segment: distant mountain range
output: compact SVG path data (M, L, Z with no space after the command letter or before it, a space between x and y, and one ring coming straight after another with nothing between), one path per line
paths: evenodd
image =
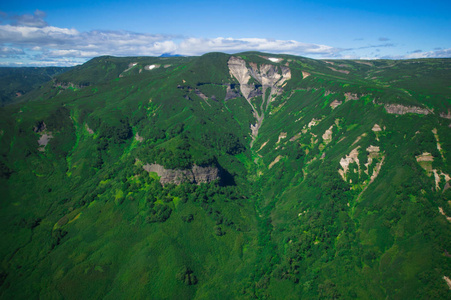
M182 57L182 55L167 53L163 53L163 54L159 56L161 57Z
M451 59L393 60L315 60L297 56L249 52L236 54L210 53L196 58L165 54L160 57L98 57L74 68L0 68L3 106L0 110L0 258L0 298L91 299L448 299L451 286L451 119Z

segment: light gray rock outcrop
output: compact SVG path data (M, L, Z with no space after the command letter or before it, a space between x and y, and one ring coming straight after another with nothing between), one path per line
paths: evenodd
M409 113L413 113L418 114L427 115L432 112L429 109L412 106L405 106L398 104L385 104L385 108L388 114L396 114L401 115Z
M251 147L256 137L264 119L265 113L268 110L269 104L273 100L275 96L280 95L285 84L291 77L291 72L289 68L285 66L280 66L269 64L263 64L259 66L255 63L250 62L248 67L243 59L239 57L231 56L228 62L229 71L232 77L236 78L240 85L240 90L243 96L252 108L254 117L256 118L256 123L251 125L252 138ZM252 103L251 99L258 96L262 96L262 101L260 107L257 107ZM251 78L261 84L261 87L250 83ZM265 97L267 90L270 90L269 96Z
M191 169L182 170L166 169L162 166L158 164L147 164L143 166L143 169L150 173L151 172L155 172L160 178L160 183L164 185L170 183L179 185L184 182L196 183L197 184L211 182L220 179L220 173L218 168L212 167L203 167L194 165Z

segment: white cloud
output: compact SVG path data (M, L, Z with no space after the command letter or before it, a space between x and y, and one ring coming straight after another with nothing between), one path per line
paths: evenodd
M331 46L303 43L292 40L279 40L256 38L243 38L239 39L218 37L218 38L211 39L189 38L182 41L177 48L179 54L188 55L198 55L203 53L216 51L228 53L246 51L259 51L281 53L303 55L319 55L317 54L331 55L339 51L337 48L329 47Z
M22 55L25 54L23 50L18 48L6 47L0 47L0 57L14 57L18 55Z
M1 64L25 63L29 65L70 65L82 63L90 58L102 55L127 56L158 56L164 53L187 55L201 55L208 52L219 52L234 53L246 51L257 51L298 55L319 58L360 58L369 54L358 55L354 51L380 47L385 48L396 47L391 42L379 45L372 45L356 48L343 49L330 46L310 43L305 43L293 40L281 40L258 38L238 38L226 37L209 38L183 37L175 35L165 35L129 32L130 31L114 31L96 30L81 32L73 28L62 28L48 25L44 20L46 13L36 9L33 15L26 15L9 17L5 15L0 17L9 19L11 24L0 25L0 56L2 60ZM437 49L436 51L412 53L402 57L389 57L392 58L450 57L451 57L451 49ZM389 38L381 37L378 41L389 41Z
M44 27L48 25L44 20L45 16L46 18L46 13L38 9L36 9L33 15L27 14L22 15L18 16L14 16L12 17L14 26L15 25L23 26L40 27Z
M255 38L243 38L239 39L218 37L212 39L192 38L182 38L172 35L144 34L125 31L107 31L95 30L87 32L80 32L76 29L62 28L51 26L40 27L26 26L17 26L9 25L0 25L0 43L17 45L42 54L35 56L40 59L61 57L84 58L89 58L102 55L129 56L136 56L143 55L156 56L166 53L174 53L184 55L198 55L215 51L233 53L244 51L258 51L304 55L320 55L335 56L340 50L329 46L304 43L292 40L278 40Z
M158 56L164 53L169 53L185 55L201 55L208 52L218 51L222 52L233 53L244 51L259 51L302 55L327 56L336 56L340 50L329 46L304 43L292 40L279 40L255 38L225 38L221 37L208 39L170 35L149 34L124 31L114 31L94 30L86 32L80 32L73 28L62 28L48 25L44 20L46 14L37 9L33 15L12 16L12 24L0 25L0 45L12 45L16 48L23 48L27 52L34 52L31 59L36 65L48 60L57 63L61 63L66 61L55 61L56 58L75 59L82 59L86 60L92 57L103 55L128 56L137 56L141 55ZM5 52L4 56L10 55L16 57L18 53Z
M98 56L98 52L92 51L69 50L53 50L45 54L45 57L85 57L90 58L94 56Z
M63 45L72 40L79 38L80 34L77 30L73 29L61 28L50 26L45 27L15 26L7 24L9 25L0 25L0 43L11 43L23 45L51 46L56 45Z
M415 51L412 53L401 57L401 58L406 59L428 58L447 58L451 57L451 48L447 49L442 49L431 51L425 52L419 51Z

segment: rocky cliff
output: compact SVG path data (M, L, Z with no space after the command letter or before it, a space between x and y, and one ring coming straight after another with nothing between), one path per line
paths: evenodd
M263 64L259 66L255 63L249 63L249 67L247 67L246 62L240 57L231 56L228 62L229 71L231 76L236 78L240 85L240 90L243 96L252 108L254 117L256 118L256 124L251 125L252 136L254 140L258 134L258 130L262 124L265 114L265 112L268 108L271 101L275 96L281 94L283 87L287 80L291 79L291 72L289 68L285 66L278 66L270 64ZM251 99L258 96L262 96L263 98L260 107L252 103ZM252 77L254 79L262 86L258 87L257 85L249 83ZM268 89L270 90L269 96L265 96Z
M392 114L401 114L399 115L410 113L421 114L426 115L432 112L428 109L419 107L411 106L405 106L398 104L386 104L385 107L387 113Z
M196 184L212 182L212 181L220 179L220 173L218 168L212 167L203 167L194 165L191 169L182 170L166 169L162 166L158 164L147 164L143 166L143 169L150 173L151 172L157 173L160 178L160 183L164 185L170 183L179 185L183 182L197 183Z

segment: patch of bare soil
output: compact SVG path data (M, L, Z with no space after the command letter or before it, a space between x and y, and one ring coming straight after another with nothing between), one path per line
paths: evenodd
M355 60L354 62L361 64L367 65L372 67L374 65L372 63L364 61Z
M439 213L443 215L447 220L447 221L451 222L451 217L448 217L445 213L442 207L438 207L439 211Z
M87 124L85 124L85 128L89 134L92 134L90 135L94 134L94 131L93 130L89 128Z
M447 284L450 289L451 289L451 279L446 276L443 276L443 278Z
M278 138L278 139L277 143L279 143L281 140L286 138L287 137L287 133L285 132L281 132Z
M297 133L296 135L289 139L291 140L288 140L292 142L295 141L301 137L302 133Z
M141 142L143 142L144 138L140 136L139 137L138 131L135 135L135 137L134 137L136 141Z
M377 124L375 124L372 129L373 132L378 132L382 131L382 128Z
M334 109L343 103L341 102L343 101L334 100L331 104L330 102L330 106L333 110Z
M332 130L334 125L333 125L328 129L326 130L322 136L323 140L326 145L332 140Z
M430 153L426 152L424 153L423 153L417 156L416 157L417 162L426 161L430 161L431 163L434 159L432 155Z
M348 93L344 93L345 99L346 102L350 100L358 100L359 98L359 96L358 95L353 93L347 92Z
M440 117L448 119L451 119L451 109L450 111L449 109L447 114L442 112L441 114L440 112Z
M347 70L342 70L336 69L332 67L327 67L330 69L336 72L339 72L344 74L348 74L351 72Z
M268 167L270 170L278 161L279 163L280 159L284 156L278 155L280 156L277 156L273 162L272 161Z

